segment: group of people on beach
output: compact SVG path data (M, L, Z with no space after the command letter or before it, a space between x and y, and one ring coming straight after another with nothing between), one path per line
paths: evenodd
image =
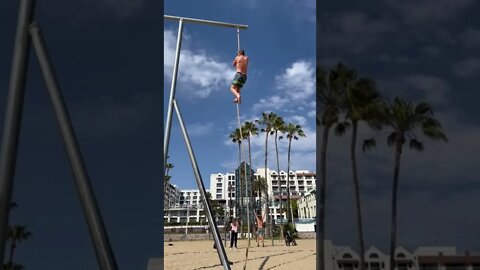
M265 221L265 214L259 216L256 212L255 215L255 219L256 221L254 227L256 235L257 248L260 244L260 240L262 243L262 247L264 247L264 238L265 232L264 228L265 224L264 219ZM237 246L238 232L239 228L241 225L238 219L234 218L230 225L230 249L235 248L236 250Z

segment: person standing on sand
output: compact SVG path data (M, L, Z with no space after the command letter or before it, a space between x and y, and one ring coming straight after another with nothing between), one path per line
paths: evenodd
M237 219L234 219L232 223L231 224L231 232L230 230L231 236L230 244L230 248L231 250L234 245L236 250L237 248L238 230L239 222L238 224Z
M247 70L249 58L246 56L244 50L239 50L233 62L233 66L236 67L236 73L232 82L231 88L230 89L234 96L235 96L234 103L241 103L241 98L240 91L247 79Z
M257 243L257 247L259 247L259 240L263 241L262 242L262 247L264 247L264 228L265 212L262 217L256 214L258 213L255 213L256 221L257 233L257 237L256 241Z

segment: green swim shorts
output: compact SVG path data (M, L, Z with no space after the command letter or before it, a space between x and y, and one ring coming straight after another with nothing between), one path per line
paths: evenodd
M232 80L232 85L235 85L239 87L240 89L244 85L247 79L247 75L243 74L239 72L237 72L234 77L233 82Z

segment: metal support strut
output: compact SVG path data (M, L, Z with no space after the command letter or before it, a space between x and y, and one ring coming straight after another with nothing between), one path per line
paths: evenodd
M241 29L247 29L248 26L244 25L234 24L212 21L164 15L164 19L169 20L178 20L179 24L175 60L169 99L166 123L166 127L164 141L164 165L166 168L166 162L168 154L172 121L173 108L175 109L182 131L192 165L198 187L206 210L206 214L214 240L220 260L225 270L230 270L230 263L228 260L223 243L214 219L210 205L200 173L190 142L187 131L180 112L177 102L175 98L176 84L178 73L183 27L183 22L188 22Z
M20 4L11 73L9 92L7 100L6 112L0 156L0 263L4 261L4 253L7 241L8 218L12 198L14 177L23 105L30 46L32 41L51 98L67 154L74 177L97 258L100 269L105 270L114 270L118 269L97 204L80 152L76 138L51 64L44 41L38 27L34 21L34 0L20 0Z

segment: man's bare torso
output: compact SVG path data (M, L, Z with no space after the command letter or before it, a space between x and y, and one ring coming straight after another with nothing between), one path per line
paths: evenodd
M262 220L258 218L257 219L257 224L258 228L263 228L263 224L264 224L263 220Z
M236 71L246 75L247 73L248 61L248 57L243 55L240 55L236 57L234 61L234 65L236 66Z

